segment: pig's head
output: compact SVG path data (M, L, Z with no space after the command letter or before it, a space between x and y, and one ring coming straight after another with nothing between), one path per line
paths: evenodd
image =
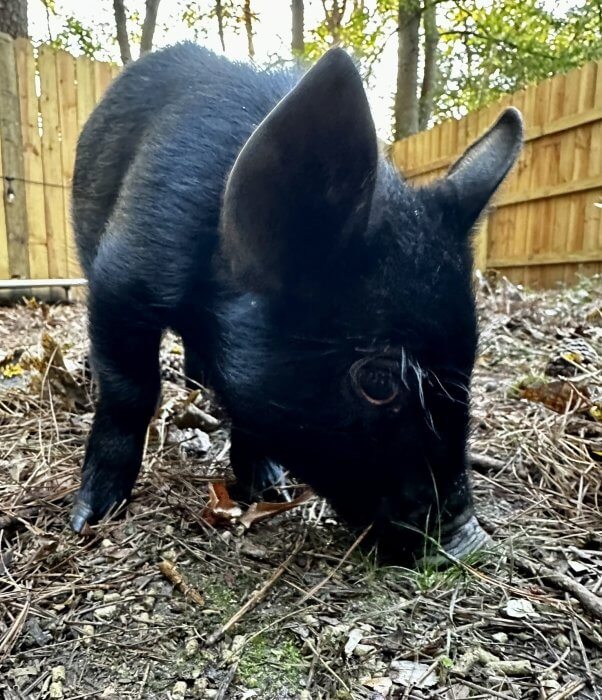
M471 230L490 198L515 161L522 143L522 122L517 110L507 109L492 128L465 152L443 179L419 189L412 188L378 152L374 126L362 84L354 64L342 50L332 50L321 59L255 130L238 157L227 183L221 220L222 262L232 290L220 311L223 351L220 355L220 382L232 419L274 458L329 499L345 520L360 527L372 522L381 541L393 552L423 551L426 531L451 554L460 557L476 549L485 537L474 516L467 470L466 444L469 420L469 390L477 343L477 327L472 285Z

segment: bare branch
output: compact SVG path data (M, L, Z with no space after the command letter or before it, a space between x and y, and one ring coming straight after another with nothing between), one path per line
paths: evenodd
M127 21L125 8L123 0L113 0L114 14L116 26L117 38L120 49L121 60L124 65L132 60L131 52L127 29Z

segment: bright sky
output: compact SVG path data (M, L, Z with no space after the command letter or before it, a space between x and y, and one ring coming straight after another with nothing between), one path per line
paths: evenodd
M114 18L111 0L55 0L57 15L47 19L45 8L41 0L28 0L30 34L36 43L49 39L49 29L53 37L61 31L65 17L71 15L79 19L85 26L104 27L106 36L114 35ZM254 23L256 56L256 62L261 65L276 58L290 58L291 15L290 0L252 0L252 8L260 20ZM373 86L368 93L379 135L387 141L391 136L391 115L396 79L396 39L394 35L389 41L374 72ZM194 40L194 32L186 28L182 20L170 18L182 9L183 3L176 0L161 0L154 42L157 47L168 45L186 39ZM243 27L237 35L231 31L226 34L226 55L236 60L248 60L246 38ZM322 0L305 0L305 27L314 27L323 17ZM199 42L211 49L221 53L216 23L205 36L199 36ZM542 5L562 15L569 6L579 4L574 0L541 0ZM106 53L105 58L119 62L119 51L117 45L108 41L103 48ZM126 7L130 12L137 11L144 17L144 0L126 0ZM495 0L481 0L484 5Z
M260 65L268 62L275 57L290 58L291 17L290 0L253 0L252 8L260 20L254 24L256 60ZM375 120L381 136L386 139L390 138L391 111L396 75L396 42L392 38L375 73L374 87L369 95ZM104 25L113 32L114 20L111 0L90 1L86 0L56 0L57 16L50 16L50 30L54 36L61 31L65 16L71 15L77 17L86 26ZM183 5L175 0L161 0L154 43L158 47L168 45L187 39L194 40L194 34L179 20L175 21L169 17ZM45 8L41 0L29 0L28 4L30 33L34 42L48 40L49 32ZM226 34L226 55L237 60L248 60L246 37L243 30L237 35L231 31ZM315 26L323 17L322 0L305 0L305 27ZM221 54L216 22L206 37L200 35L199 42ZM144 16L144 0L126 0L126 6L130 12L137 10ZM119 48L108 43L105 47L106 58L119 62Z

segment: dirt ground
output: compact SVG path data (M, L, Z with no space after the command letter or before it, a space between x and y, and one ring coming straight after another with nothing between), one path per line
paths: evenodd
M318 498L246 528L238 519L218 520L215 507L207 511L209 484L228 474L228 429L223 417L205 390L191 398L181 382L181 356L176 338L166 338L163 351L164 393L162 407L151 427L142 474L124 518L99 524L85 538L74 535L67 526L71 501L93 412L83 362L86 349L85 310L81 304L48 306L31 302L0 308L0 697L12 698L267 698L542 698L602 698L602 278L586 280L572 288L533 294L501 280L480 280L481 350L474 379L472 449L476 510L492 538L491 547L471 560L444 569L380 567ZM185 422L194 398L194 421Z

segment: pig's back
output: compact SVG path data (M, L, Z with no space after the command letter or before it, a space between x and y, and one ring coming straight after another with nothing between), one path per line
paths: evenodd
M127 67L111 86L83 129L78 145L73 184L73 219L80 258L86 273L90 275L102 235L108 229L124 229L129 236L138 237L135 248L148 247L150 256L158 254L157 244L161 242L168 252L199 244L194 235L211 234L217 226L221 195L227 175L240 149L254 128L295 82L291 74L260 72L245 64L234 63L194 44L186 43L153 53ZM156 240L163 232L165 240Z

